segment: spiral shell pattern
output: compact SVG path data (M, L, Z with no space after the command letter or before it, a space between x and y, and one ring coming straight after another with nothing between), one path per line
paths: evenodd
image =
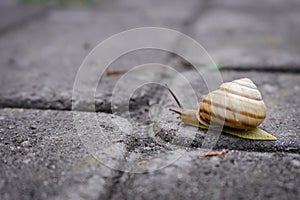
M250 79L246 78L242 78L231 82L227 82L222 84L217 90L211 92L202 99L201 104L197 113L197 117L199 121L207 125L212 121L214 123L223 125L230 128L247 130L252 129L256 127L262 123L266 116L266 107L262 99L261 95L256 86Z

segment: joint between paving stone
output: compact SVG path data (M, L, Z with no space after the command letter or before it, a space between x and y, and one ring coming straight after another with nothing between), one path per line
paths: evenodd
M289 73L293 74L296 73L300 73L300 65L290 65L294 67L285 66L287 65L281 66L277 65L279 66L272 65L274 66L268 66L264 65L258 66L259 65L252 66L246 65L248 66L243 66L225 65L221 65L219 70L222 71L235 71L239 72L248 71L265 72L274 73L285 73L289 74Z
M112 199L113 196L117 190L117 186L119 185L120 181L120 180L122 177L124 173L125 172L119 171L117 171L117 175L112 177L110 181L111 182L110 186L109 186L107 191L106 194L102 195L104 194L99 194L98 198L97 198L98 200L107 199Z

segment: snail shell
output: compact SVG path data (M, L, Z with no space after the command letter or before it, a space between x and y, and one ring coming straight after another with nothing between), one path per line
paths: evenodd
M262 99L261 95L256 86L250 79L246 78L242 78L231 82L227 82L222 84L217 90L211 92L202 99L201 104L196 114L196 116L199 122L207 126L208 126L211 121L217 124L220 124L230 128L247 130L252 129L258 126L262 123L266 116L266 107Z

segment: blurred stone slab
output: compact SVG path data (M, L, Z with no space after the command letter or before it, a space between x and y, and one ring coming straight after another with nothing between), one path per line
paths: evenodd
M278 141L254 141L242 139L226 134L221 134L219 138L215 138L216 145L215 148L219 149L224 148L251 151L282 151L300 153L299 121L300 113L299 106L300 100L298 96L300 89L299 85L300 79L299 74L254 72L235 72L223 71L221 75L225 83L226 82L245 77L250 78L256 84L262 95L267 108L267 116L265 120L260 126L263 129L277 137ZM158 129L165 129L159 133L162 138L172 143L189 147L201 147L204 140L207 135L206 131L188 126L182 124L178 125L179 120L176 119L176 115L168 112L167 108L176 108L177 106L174 101L166 91L162 101L164 111L161 115L162 122L158 124ZM178 96L185 108L196 109L200 103L201 99L208 93L207 83L209 80L217 82L218 81L213 74L219 72L214 72L210 71L204 72L202 77L194 70L181 73L181 76L174 77L172 84L169 85ZM218 84L214 89L218 88Z
M191 27L191 36L197 40L208 52L216 63L227 68L240 69L263 69L294 70L299 71L300 63L299 52L300 54L300 45L298 37L300 30L300 5L299 1L292 0L284 1L244 1L236 2L233 0L220 1L222 0L206 1L206 8ZM203 57L190 52L191 58L200 65L207 64L207 60Z
M190 13L198 3L193 0L188 3L183 3L180 1L173 1L171 4L166 1L159 1L159 9L154 9L155 3L148 1L141 3L137 0L133 0L125 3L122 1L107 1L91 6L72 6L61 8L51 8L46 17L34 21L21 29L16 30L4 35L0 39L0 51L3 52L0 57L1 73L1 86L0 107L15 107L64 109L71 109L71 101L72 89L77 71L84 59L96 45L113 35L126 30L139 27L152 26L165 27L175 29L180 29L189 17ZM114 69L123 70L129 69L137 65L152 62L167 64L169 55L167 52L151 50L146 50L141 52L139 51L128 53L131 55L125 55L112 64ZM111 76L110 78L102 81L104 88L97 94L99 105L99 110L105 111L109 110L106 102L110 102L109 97L114 85L119 77ZM115 48L122 48L120 45ZM178 13L174 16L174 12Z
M298 178L300 175L300 159L299 154L277 153L254 153L239 151L231 151L225 155L217 157L201 157L199 152L188 152L170 166L152 173L140 174L125 174L120 180L120 184L116 186L112 199L118 199L122 198L131 199L224 199L298 199L300 192L299 185L300 183Z
M35 5L28 5L22 4L17 2L17 0L2 0L0 3L0 34L2 34L9 31L13 28L18 28L28 22L29 22L34 19L43 16L47 13L46 10L45 6Z

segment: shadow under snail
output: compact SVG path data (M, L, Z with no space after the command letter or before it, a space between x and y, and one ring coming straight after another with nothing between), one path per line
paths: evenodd
M276 140L276 137L257 127L262 123L266 116L266 107L262 99L261 95L256 86L249 78L243 78L229 82L223 83L218 89L211 92L203 98L199 107L197 110L184 109L173 91L166 85L167 88L175 100L180 110L170 109L170 111L180 114L178 118L186 124L206 129L208 129L211 122L212 126L223 126L223 132L242 138L256 140Z

